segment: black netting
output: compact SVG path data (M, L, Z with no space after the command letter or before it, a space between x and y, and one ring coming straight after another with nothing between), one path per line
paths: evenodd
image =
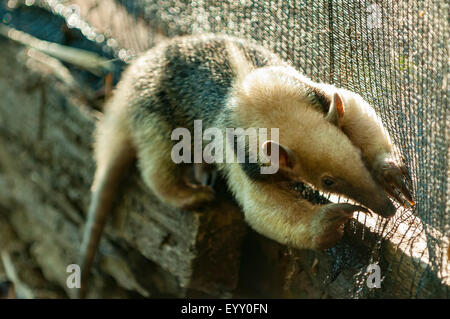
M412 209L404 210L387 223L380 218L370 228L413 256L414 277L404 279L411 281L411 296L423 296L422 287L426 287L428 278L437 277L449 284L447 250L450 233L448 160L449 146L447 84L448 62L448 3L444 1L355 1L333 0L326 1L242 0L238 1L202 0L192 1L162 0L55 1L49 0L38 3L63 16L106 48L114 47L117 57L126 59L150 47L162 37L205 32L221 32L255 40L272 49L285 59L289 60L301 71L314 80L329 82L352 90L360 94L373 105L391 134L411 172L417 205ZM18 27L11 4L18 1L5 1L2 13L3 23ZM74 17L66 5L80 4L82 18L95 26L92 30ZM403 260L391 260L388 269L392 272L400 271ZM377 261L380 243L374 246L371 261ZM97 12L109 7L110 13L96 19ZM362 287L355 278L355 298ZM98 38L96 32L106 34L106 39Z

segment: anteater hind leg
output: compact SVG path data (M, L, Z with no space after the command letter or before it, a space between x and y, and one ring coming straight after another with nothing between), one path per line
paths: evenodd
M214 199L214 190L210 185L214 176L209 177L209 182L204 183L204 175L209 173L214 174L209 168L197 165L189 164L177 164L171 159L171 154L173 143L170 138L170 134L171 130L167 128L161 128L162 122L155 119L155 125L146 125L147 130L136 130L143 133L137 136L136 140L138 152L138 164L144 181L160 200L174 207L185 209L192 209ZM169 132L162 136L161 132ZM202 176L202 180L198 180L198 176Z
M84 232L81 253L82 261L81 287L78 294L79 298L84 298L86 294L87 282L90 273L90 269L92 265L106 221L108 213L112 210L112 205L118 185L128 166L132 163L135 158L135 151L130 141L125 124L125 120L123 115L120 110L117 111L113 109L106 113L105 116L97 126L96 136L95 155L97 166L93 185L91 191L91 200Z

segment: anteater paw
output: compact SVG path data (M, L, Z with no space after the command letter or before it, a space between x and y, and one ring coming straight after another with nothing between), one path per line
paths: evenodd
M315 226L314 233L316 235L314 239L316 249L327 249L332 247L337 244L344 234L344 226L348 220L352 218L354 212L359 211L368 212L368 210L363 207L345 203L339 203L337 204L330 204L322 206L317 217L317 222Z

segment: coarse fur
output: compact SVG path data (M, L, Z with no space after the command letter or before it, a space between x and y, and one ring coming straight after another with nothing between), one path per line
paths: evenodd
M190 209L214 199L214 189L209 185L193 182L190 176L194 165L173 163L171 151L175 142L171 140L171 132L180 126L193 132L194 120L203 120L203 128L216 127L223 131L227 128L279 128L280 170L273 176L263 176L258 173L262 163L216 163L215 167L224 178L242 209L249 224L257 231L279 242L299 248L323 249L334 245L342 236L342 226L356 210L371 211L387 217L395 214L395 208L385 193L392 195L395 189L406 189L397 179L405 170L393 157L393 144L371 106L355 93L326 84L314 83L270 51L240 39L221 35L201 35L175 38L161 44L140 57L126 70L112 98L105 107L105 115L97 127L95 150L97 169L92 189L92 199L83 244L83 275L80 297L85 295L87 278L115 190L125 169L136 159L144 182L161 201L178 208ZM291 182L302 182L322 191L343 195L364 206L345 204L314 205L294 192ZM259 149L274 145L269 136L267 141L258 141ZM235 153L235 146L226 142L225 151ZM404 196L412 201L408 192L404 191Z

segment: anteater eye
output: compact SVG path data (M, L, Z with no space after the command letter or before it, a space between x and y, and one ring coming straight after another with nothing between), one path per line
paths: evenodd
M333 180L329 177L325 177L322 179L322 183L326 186L328 186L328 187L333 185L334 184L334 180Z

